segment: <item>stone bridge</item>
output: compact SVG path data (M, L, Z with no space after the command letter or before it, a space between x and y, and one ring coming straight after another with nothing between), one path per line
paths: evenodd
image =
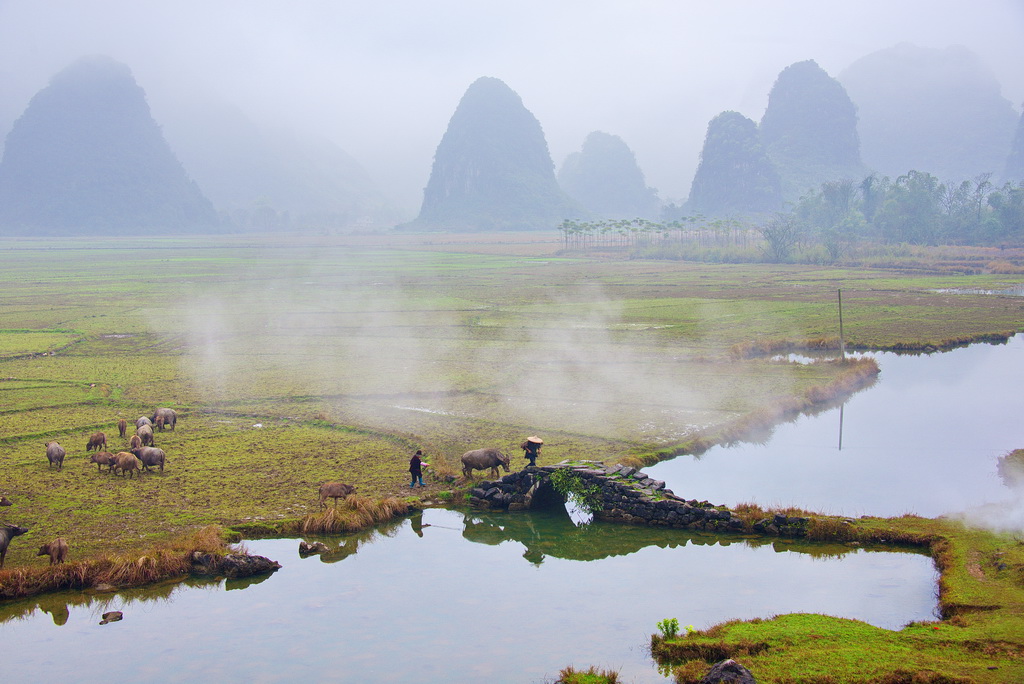
M553 487L550 477L556 470L569 469L588 487L596 486L600 494L601 508L593 513L596 519L616 522L718 532L752 532L797 537L805 536L808 523L807 518L778 515L748 524L726 507L714 505L706 501L684 500L665 487L665 483L651 478L635 468L619 465L607 467L596 461L564 461L556 465L529 467L494 481L483 481L469 493L472 506L489 509L526 510L554 505L564 505L566 498Z

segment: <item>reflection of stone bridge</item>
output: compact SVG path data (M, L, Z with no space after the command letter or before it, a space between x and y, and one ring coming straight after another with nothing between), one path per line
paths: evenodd
M471 491L471 503L478 508L517 510L537 509L566 503L564 496L556 490L551 481L551 474L558 470L571 469L585 487L597 487L602 507L594 512L594 518L608 521L716 532L756 531L777 535L802 536L806 533L807 519L780 515L755 523L750 529L735 513L724 507L677 497L662 481L654 480L635 468L620 465L607 467L600 462L585 461L573 462L566 461L552 466L529 467L494 481L483 481Z

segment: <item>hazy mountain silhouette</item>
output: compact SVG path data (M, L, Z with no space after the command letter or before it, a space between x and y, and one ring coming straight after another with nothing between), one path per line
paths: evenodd
M1004 168L1017 120L1012 104L1002 96L997 79L975 54L960 45L937 50L902 44L867 55L851 65L838 76L858 109L862 159L866 165L886 175L897 177L912 169L930 173L941 179L958 182L987 172L1000 173Z
M1019 119L1012 145L1006 163L1002 177L1005 180L1019 182L1024 180L1024 113Z
M368 228L394 224L398 217L392 206L357 162L331 141L303 137L285 130L259 126L235 107L207 100L186 111L176 109L164 126L168 140L189 173L200 185L218 210L228 216L233 226L244 230Z
M595 130L587 136L580 151L567 156L557 176L561 188L584 208L601 218L653 218L657 216L660 205L655 189L647 187L644 175L637 163L634 154L620 137Z
M813 60L794 63L780 73L769 94L768 105L759 125L761 142L780 175L784 199L795 201L809 189L817 189L823 182L842 179L859 180L868 174L861 162L856 109L842 85L828 74Z
M35 95L8 135L0 168L0 230L8 234L145 234L208 230L217 225L217 216L210 202L189 178L167 144L151 115L143 90L136 83L128 67L107 57L95 56L80 59L53 77L49 85Z
M713 215L764 213L778 210L782 205L782 195L779 175L761 143L757 124L737 112L727 111L716 116L709 124L700 160L685 207L687 211Z
M539 122L524 106L519 96L499 79L484 76L471 84L459 103L437 148L418 219L404 226L410 228L459 230L512 230L551 229L564 219L579 215L580 211L559 187L545 138Z

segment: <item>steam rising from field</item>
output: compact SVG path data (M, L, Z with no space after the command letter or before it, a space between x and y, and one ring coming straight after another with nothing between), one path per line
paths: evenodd
M200 400L235 402L272 397L321 396L341 415L373 423L394 420L394 410L454 416L508 426L510 434L557 430L621 440L676 441L710 421L734 416L743 383L733 370L728 382L719 382L713 374L694 375L695 364L654 332L639 330L624 321L623 308L599 287L555 286L529 277L523 282L532 294L519 296L515 286L495 281L493 274L420 263L385 272L376 258L320 259L315 254L277 270L270 262L244 272L242 280L195 287L171 319L180 322L187 352L186 374L193 375Z

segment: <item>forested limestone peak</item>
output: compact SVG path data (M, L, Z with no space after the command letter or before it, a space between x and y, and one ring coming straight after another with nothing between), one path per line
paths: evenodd
M580 151L568 155L558 173L559 184L566 193L593 214L606 218L653 218L658 215L659 201L655 190L647 187L644 175L632 151L621 137L595 130L587 136Z
M195 184L189 180L152 117L143 89L136 84L129 67L106 56L91 56L80 59L53 77L49 85L34 96L8 135L0 168L0 231L7 234L70 234L172 232L207 229L218 223L214 209Z
M521 229L550 229L566 218L579 215L580 211L558 186L552 162L540 123L526 108L518 94L497 78L483 77L471 84L460 101L438 146L419 217L406 227L461 230Z
M782 71L770 91L768 105L760 123L761 141L780 174L786 199L795 200L807 190L827 181L847 178L860 179L866 172L861 163L856 108L843 86L811 59L793 64Z
M779 176L761 143L756 123L736 111L726 111L716 116L709 124L698 168L694 177L686 207L690 211L713 215L764 213L774 211L782 206L782 198Z

